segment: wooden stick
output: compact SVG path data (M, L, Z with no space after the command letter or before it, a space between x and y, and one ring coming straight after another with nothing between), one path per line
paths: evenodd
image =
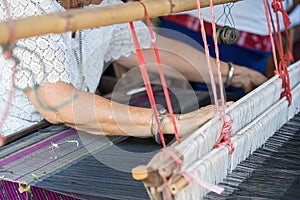
M154 170L147 166L141 165L139 166L138 166L133 169L132 170L132 175L135 180L143 181L145 186L150 187L157 187L161 185L162 183L162 179L159 175L157 171L158 170Z
M40 130L50 126L51 124L48 122L44 120L42 120L42 121L36 124L24 129L14 133L6 137L6 144L8 144L17 140L20 138L25 136L29 134Z
M172 182L170 186L170 190L173 195L176 195L178 193L188 185L190 183L181 175L179 175L179 176L175 178L173 182Z
M73 31L81 29L85 29L122 23L138 20L142 20L145 18L143 6L137 2L129 2L124 4L97 8L75 9L69 10L65 12L59 12L40 16L36 16L22 19L14 20L15 32L15 38L18 39L41 35L52 33L60 33L69 31ZM144 3L148 11L149 17L165 16L171 14L194 9L196 8L196 4L195 0L145 0ZM9 26L7 22L0 22L0 44L7 44L9 40L10 36ZM214 5L239 1L237 0L213 0ZM201 0L201 6L204 7L209 6L209 0Z
M160 152L154 156L148 164L147 166L144 165L135 167L132 171L132 175L134 179L142 181L148 185L149 186L159 186L163 177L166 178L172 175L177 166L176 162L183 159L182 155L175 148L169 147L167 149L162 152Z

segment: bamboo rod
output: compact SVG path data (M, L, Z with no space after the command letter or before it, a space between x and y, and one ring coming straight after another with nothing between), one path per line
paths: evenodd
M141 165L142 166L138 166L132 169L132 177L136 180L143 181L144 185L148 187L157 187L161 185L163 180L162 179L159 175L157 171L152 169L151 168L147 166Z
M65 12L60 12L39 16L35 16L22 19L14 20L15 32L15 38L19 39L51 33L60 33L69 31L73 31L81 29L85 29L122 23L138 20L142 20L145 18L143 6L137 2L129 2L124 4L97 8L75 9L69 10ZM144 2L150 18L164 16L171 14L194 9L196 8L196 4L195 0L145 0ZM9 27L7 22L0 22L0 44L7 44L9 40L10 34ZM237 0L213 0L214 5L239 1ZM201 6L204 7L209 6L209 0L201 0Z
M170 188L171 193L174 195L178 194L178 193L186 187L189 183L181 174L180 176L176 177L176 179L171 183Z
M169 147L167 150L160 152L154 156L148 164L149 165L141 165L136 167L132 169L132 176L135 180L139 180L144 182L145 183L149 186L156 186L154 187L160 186L160 185L162 178L166 178L172 175L172 174L177 167L176 161L177 163L180 159L182 162L183 158L180 152L173 148Z

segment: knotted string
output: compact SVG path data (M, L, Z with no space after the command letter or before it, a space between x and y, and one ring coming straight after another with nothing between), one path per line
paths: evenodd
M228 122L226 121L225 106L225 100L223 92L223 84L221 71L220 67L220 63L218 46L217 41L216 26L214 18L213 4L213 0L210 0L210 10L212 17L213 41L214 39L216 57L217 73L218 71L219 84L221 95L221 102L222 104L221 111L218 102L218 98L216 90L216 85L212 70L211 62L210 61L210 57L207 40L205 30L203 18L201 11L200 12L201 6L199 0L196 0L197 7L200 21L201 28L201 32L205 49L206 61L207 59L208 66L208 70L210 77L212 87L212 91L214 96L214 101L217 108L217 112L218 112L223 123L221 134L214 147L218 147L225 144L229 145L231 154L234 150L234 148L230 137L232 120Z
M230 154L232 154L234 150L234 147L232 142L230 138L231 136L231 125L233 122L233 120L229 120L231 121L225 122L225 124L223 126L222 130L221 135L214 146L214 148L217 148L224 145L228 145L230 149Z
M290 26L291 23L288 15L286 11L284 10L282 2L284 0L273 0L272 5L272 9L273 7L274 12L279 13L277 12L281 12L283 17L284 23L287 27L286 28L289 26Z
M277 35L275 39L277 40L275 40L280 58L279 67L279 75L282 80L282 88L283 90L279 98L286 97L288 101L289 106L290 105L292 101L292 97L290 87L290 79L287 67L287 62L289 61L293 62L294 60L293 56L291 52L291 43L288 32L288 27L291 23L288 15L284 9L283 6L282 0L273 0L272 4L272 8L276 15L277 31ZM279 12L281 12L283 19L286 37L287 38L288 48L286 53L284 53L283 46L279 17ZM268 5L270 9L270 7L267 2L266 0L264 1L266 13L267 11L268 13L267 7ZM272 21L273 28L274 30L272 31L276 32L273 20ZM269 19L267 24L271 23ZM274 63L276 58L277 57L274 57ZM270 11L269 14L272 18Z

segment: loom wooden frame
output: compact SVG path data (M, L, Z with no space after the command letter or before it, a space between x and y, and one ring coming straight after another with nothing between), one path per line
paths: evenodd
M17 20L13 21L15 29L15 39L19 39L51 33L59 33L120 23L144 19L144 10L140 3L132 2L127 4L92 9L74 10ZM181 144L174 144L168 148L172 151L181 152L178 156L183 158L184 162L178 170L183 170L192 173L196 166L203 168L202 174L210 173L206 167L209 160L218 158L222 167L218 166L223 169L221 174L211 178L203 177L203 179L209 182L218 182L225 176L228 169L233 169L241 159L230 158L227 146L212 150L214 144L220 133L222 124L219 118L216 117L184 140ZM285 113L284 118L287 120L293 116L299 104L293 103L289 108L285 99L278 100L281 92L280 88L281 82L277 75L272 79L243 98L233 106L227 110L227 117L236 121L233 125L233 131L244 136L249 127L255 126L257 121L262 119L275 110L276 112L272 117L278 117ZM151 17L165 16L170 14L188 10L195 9L196 5L194 0L148 0L144 2ZM151 170L158 171L157 175L161 175L163 170L166 177L170 176L176 167L173 161L167 158L162 165L155 163L155 166L151 165ZM300 65L299 62L290 67L290 74L298 74L292 76L291 83L293 90L294 99L299 100L300 96L299 92L300 86L297 82L296 77L300 75L300 67L293 67ZM0 25L0 44L5 44L9 42L11 35L9 27L9 23L3 21ZM250 116L240 120L236 116L241 114L234 111L243 107L247 108L244 113L251 113ZM236 0L214 0L214 4L220 4L238 1ZM262 100L267 100L266 104L254 110L252 106L257 104ZM277 124L262 141L266 140L278 128ZM243 137L237 139L233 139L234 145L238 148L243 139L238 139ZM254 147L245 154L238 156L244 158L256 149ZM209 6L209 1L206 0L202 2L202 7ZM191 146L192 143L195 144L189 152L185 151L186 148ZM283 109L281 110L275 109L275 105ZM101 19L95 22L94 18ZM206 193L201 192L200 197ZM197 152L195 155L190 152ZM252 101L248 106L249 100ZM260 92L264 89L264 93ZM271 94L272 98L269 98Z
M78 9L74 9L64 12L60 12L38 16L29 17L27 18L14 20L12 21L14 29L14 40L41 35L52 33L61 33L69 31L75 31L81 29L85 29L116 24L145 19L145 14L143 6L138 2L129 2L124 4L94 8ZM143 2L147 9L150 18L168 15L172 13L176 13L189 10L196 9L196 4L195 0L144 0ZM9 43L11 38L10 23L8 22L0 22L0 43L1 45ZM240 1L238 0L213 0L214 5ZM210 2L209 0L201 0L201 6L205 7L209 6Z

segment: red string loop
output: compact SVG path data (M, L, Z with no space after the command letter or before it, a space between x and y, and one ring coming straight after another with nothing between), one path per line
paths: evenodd
M273 7L274 12L281 12L283 16L284 24L285 22L287 26L290 26L291 22L289 17L287 13L284 9L282 5L283 0L273 0L272 5L272 9Z
M233 122L233 120L231 120L223 124L222 130L221 134L219 138L214 146L214 148L217 148L224 145L228 145L230 149L230 154L232 154L234 150L234 147L232 142L231 139L230 134L231 136L231 125Z
M223 83L221 73L219 56L218 43L217 41L216 26L214 19L213 1L211 0L210 1L210 10L212 18L212 23L213 37L215 46L216 60L217 69L219 81L219 85L221 93L221 96L222 106L220 110L218 103L218 99L216 91L216 85L211 66L208 45L206 37L206 34L204 26L203 17L201 11L201 6L199 0L196 0L197 9L198 9L199 18L201 26L201 32L205 49L206 61L207 59L208 67L208 71L209 71L212 88L215 104L217 108L217 112L218 112L223 123L221 134L219 138L214 146L216 148L223 145L229 145L230 149L231 149L230 153L234 152L234 148L230 138L231 125L233 121L226 122L225 105L225 98L223 92Z
M280 59L279 66L279 70L277 74L278 74L282 81L282 88L283 90L280 96L280 98L286 97L288 102L288 105L291 105L292 100L292 96L290 88L290 79L287 67L287 62L289 61L294 62L294 60L292 52L291 43L288 32L288 27L291 23L288 15L286 11L284 10L283 5L283 0L273 0L272 4L272 8L273 10L276 14L277 30L277 34L274 34L275 38L275 42L277 47ZM287 41L288 47L288 52L284 53L283 44L281 34L279 17L278 12L281 12L283 19ZM264 0L265 8L268 6L270 8L269 4L265 1ZM273 20L272 21L272 23L274 32L276 32ZM268 27L270 23L271 23L267 15L268 23ZM271 18L272 19L272 16L269 8L269 14ZM276 62L276 57L274 57L274 62ZM266 16L268 12L266 8Z
M292 52L291 51L287 52L284 56L284 58L287 62L288 61L294 62L294 58Z

